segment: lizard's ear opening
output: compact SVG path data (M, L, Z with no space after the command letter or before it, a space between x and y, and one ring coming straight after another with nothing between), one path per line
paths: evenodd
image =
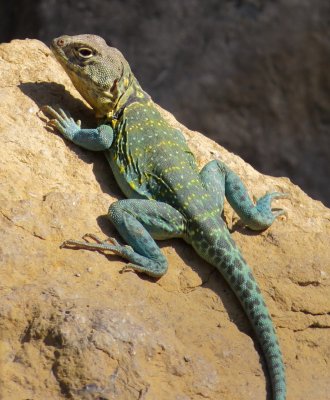
M118 79L115 79L112 86L110 90L111 93L114 94L118 93Z

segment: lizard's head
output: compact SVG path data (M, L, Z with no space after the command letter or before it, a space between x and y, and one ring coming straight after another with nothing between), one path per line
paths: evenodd
M87 35L67 36L62 36L53 40L51 46L51 50L66 72L79 92L94 109L99 116L103 116L108 113L112 112L121 96L125 93L133 78L129 65L119 50L108 46L104 40L98 36L86 34Z

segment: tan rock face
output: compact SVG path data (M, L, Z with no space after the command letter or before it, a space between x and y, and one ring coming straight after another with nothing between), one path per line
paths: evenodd
M104 216L110 203L121 196L103 155L82 150L48 130L37 114L41 104L60 105L91 127L94 119L45 45L37 41L27 40L0 45L0 164L0 399L21 399L169 399L182 400L206 398L228 400L242 399L265 400L267 389L267 374L258 346L254 343L251 329L236 299L217 271L198 258L190 247L179 240L159 243L169 260L169 273L157 281L129 272L120 274L125 262L119 258L86 251L62 250L58 247L64 239L80 237L88 231L104 237L115 233ZM287 368L288 400L329 399L330 324L329 283L330 267L329 230L330 212L320 203L312 200L286 179L263 176L240 159L201 135L182 127L201 165L212 158L220 157L240 175L256 197L268 190L290 192L291 198L277 203L288 210L289 220L280 220L262 234L253 234L237 225L237 218L228 206L225 210L225 218L261 286L277 328ZM164 112L173 124L178 124L173 117Z
M158 102L189 127L199 131L242 157L261 172L277 176L287 176L302 187L309 195L330 207L329 163L330 135L329 111L330 107L330 38L330 0L210 0L202 2L198 0L179 1L149 0L142 1L122 0L78 0L39 0L34 2L20 1L19 8L13 1L0 2L0 40L31 37L47 42L63 34L97 33L122 51L145 89Z

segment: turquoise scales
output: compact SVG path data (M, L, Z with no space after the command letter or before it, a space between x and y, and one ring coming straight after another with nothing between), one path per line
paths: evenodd
M56 111L50 107L43 108L54 118L49 122L68 139L89 150L104 151L118 184L128 199L115 202L110 206L108 216L128 245L120 245L114 238L103 242L94 236L96 243L73 241L67 241L62 246L102 250L108 250L120 255L129 261L128 267L155 277L161 277L167 270L167 261L154 240L180 237L193 246L197 253L220 271L240 301L255 331L267 362L272 384L273 400L284 400L286 396L285 371L281 353L269 312L250 269L237 248L221 218L225 195L245 225L255 230L261 230L270 226L276 217L284 213L282 209L275 212L271 210L272 199L286 196L279 193L266 194L253 205L239 177L220 161L211 161L199 173L194 157L190 151L181 132L167 124L148 95L140 87L127 62L118 50L107 46L103 39L92 35L71 36L63 36L53 41L52 50L78 90L93 108L101 122L97 129L84 129L62 110Z

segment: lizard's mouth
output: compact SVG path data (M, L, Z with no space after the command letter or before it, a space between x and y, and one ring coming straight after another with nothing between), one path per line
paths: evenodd
M61 36L61 37L53 39L50 45L50 49L57 60L62 66L66 71L70 71L70 70L75 73L77 72L77 68L76 64L70 55L66 54L65 50L64 50L67 43L65 40L65 36Z

